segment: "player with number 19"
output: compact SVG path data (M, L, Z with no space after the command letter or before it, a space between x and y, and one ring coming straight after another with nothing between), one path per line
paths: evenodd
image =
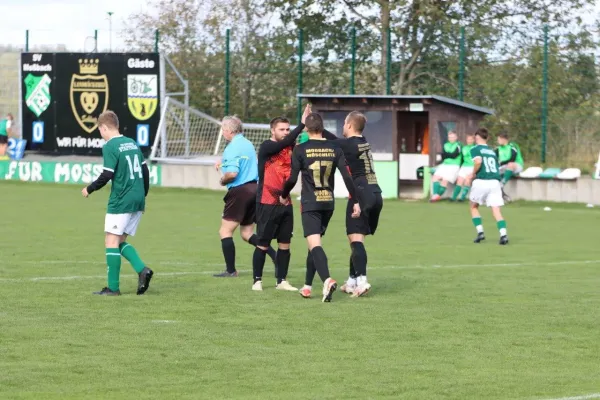
M500 181L500 171L498 159L496 153L487 144L489 134L485 128L480 128L475 135L476 146L471 149L471 154L474 164L473 174L471 178L472 184L470 196L470 205L472 221L477 231L477 236L474 242L479 243L485 239L481 216L479 212L479 206L484 204L492 209L493 215L497 222L497 227L500 233L500 245L504 245L508 244L508 238L507 234L506 223L501 213L500 209L504 204L502 188Z
M103 156L103 171L98 179L82 190L82 195L86 197L105 186L112 179L112 185L105 220L105 234L106 260L108 267L108 286L93 294L113 296L120 295L119 284L119 279L122 256L129 261L139 277L138 282L137 294L140 295L146 292L153 274L152 270L146 267L133 246L126 242L127 236L134 236L145 208L145 201L149 188L149 170L141 152L134 140L120 134L118 117L113 111L106 111L98 117L98 128L102 137L106 142L102 150Z

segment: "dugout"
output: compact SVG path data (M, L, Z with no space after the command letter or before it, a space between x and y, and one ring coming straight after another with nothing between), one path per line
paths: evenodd
M371 95L299 94L298 97L312 103L314 111L322 115L326 129L341 137L343 129L343 122L348 112L355 110L365 113L368 121L365 134L371 145L377 173L385 197L422 197L423 175L417 173L420 168L436 166L449 130L456 130L460 140L464 141L466 133L476 131L486 115L493 115L493 110L442 96L430 95Z

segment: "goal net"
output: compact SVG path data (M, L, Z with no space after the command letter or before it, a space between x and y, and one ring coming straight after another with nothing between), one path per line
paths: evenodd
M221 134L221 125L220 121L206 114L187 106L171 97L167 97L164 104L160 121L150 157L151 160L167 163L198 164L212 164L222 154L227 143ZM266 124L249 124L243 123L244 137L251 141L257 149L262 142L270 137L270 126Z

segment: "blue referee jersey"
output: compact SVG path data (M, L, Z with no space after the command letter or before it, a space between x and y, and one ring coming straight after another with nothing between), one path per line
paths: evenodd
M250 182L258 182L258 164L255 147L249 140L244 137L242 133L235 135L230 143L226 147L223 154L221 169L223 173L234 172L238 173L235 180L225 186L229 189Z

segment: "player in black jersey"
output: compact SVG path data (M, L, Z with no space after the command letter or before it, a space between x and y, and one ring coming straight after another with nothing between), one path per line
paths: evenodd
M323 127L323 121L320 115L313 113L305 119L305 124L309 137L308 141L295 147L292 154L292 172L284 187L280 200L283 205L289 203L289 193L296 184L300 172L302 172L301 208L303 231L308 243L309 255L306 266L313 265L324 284L323 291L323 302L331 302L332 294L337 288L337 282L331 278L329 273L327 257L321 245L321 238L325 233L329 222L333 214L335 204L334 193L334 186L335 170L339 169L349 192L356 200L353 181L345 166L346 162L342 150L331 141L327 141L322 137ZM356 219L360 216L360 205L354 200L353 209L353 214ZM306 285L301 291L302 297L310 297L311 287Z
M344 140L325 130L323 136L329 140L335 140L335 144L342 149L352 176L356 190L357 200L361 208L361 218L352 218L353 205L355 201L352 197L348 201L346 216L346 229L351 248L350 267L350 273L347 282L342 286L341 290L355 297L361 296L367 293L371 287L367 280L367 254L364 245L365 236L374 234L377 228L381 211L383 206L382 191L378 184L374 169L373 160L370 145L362 134L367 121L365 116L361 112L353 111L346 118L344 124Z

